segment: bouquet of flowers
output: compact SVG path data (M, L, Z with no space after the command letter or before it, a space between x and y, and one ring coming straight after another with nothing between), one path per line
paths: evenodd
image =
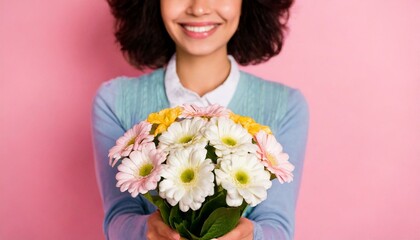
M217 105L206 107L198 107L194 105L183 105L182 107L168 108L156 113L151 113L146 120L135 125L124 134L109 151L110 165L115 166L118 161L117 186L122 192L128 191L133 198L141 194L159 208L163 221L178 232L182 237L193 240L200 239L210 239L222 236L233 229L237 224L246 206L255 206L267 198L267 191L272 185L271 179L277 179L282 183L292 181L294 166L288 161L289 156L282 151L282 146L277 141L267 126L260 125L251 118L237 115L228 109Z

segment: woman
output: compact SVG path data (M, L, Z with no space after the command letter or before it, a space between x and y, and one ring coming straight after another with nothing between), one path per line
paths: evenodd
M107 0L116 19L116 37L124 54L131 64L140 69L148 67L157 69L151 73L137 78L120 77L104 83L99 89L93 103L93 130L96 170L105 212L104 231L108 239L179 239L179 234L165 225L155 207L142 197L132 198L127 192L121 193L115 185L116 168L111 168L108 164L108 151L115 143L116 139L136 123L146 118L149 113L185 103L192 103L202 106L216 103L229 108L237 114L253 117L257 121L272 128L274 134L290 157L290 162L295 166L293 183L283 184L275 180L266 200L256 207L248 211L234 230L219 239L223 240L248 239L292 239L294 232L294 214L301 176L307 134L308 116L306 103L299 91L278 83L270 82L239 70L238 65L254 64L266 61L280 52L283 42L284 30L292 0L111 0Z

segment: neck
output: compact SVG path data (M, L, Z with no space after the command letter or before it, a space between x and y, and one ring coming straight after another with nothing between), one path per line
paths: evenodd
M184 87L196 93L201 96L215 89L225 81L229 75L230 71L230 62L227 56L227 51L219 51L209 55L201 56L192 55L176 50L176 70L181 83Z

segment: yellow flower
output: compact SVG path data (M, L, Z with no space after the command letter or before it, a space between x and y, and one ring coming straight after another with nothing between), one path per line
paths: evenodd
M255 135L261 130L265 131L268 134L272 134L272 132L269 127L264 125L258 124L255 120L250 117L243 116L232 113L231 112L230 119L231 119L236 123L238 123L242 125L250 134L254 136Z
M155 136L164 131L176 120L181 113L183 108L179 107L174 107L176 108L170 108L164 109L156 113L152 113L148 116L147 121L152 124L153 124L154 134Z

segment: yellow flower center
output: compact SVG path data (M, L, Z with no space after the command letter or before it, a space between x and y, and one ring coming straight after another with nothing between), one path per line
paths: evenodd
M235 146L237 144L236 140L230 137L224 137L221 139L224 144L233 147L231 146Z
M148 163L149 164L144 164L139 170L139 174L141 177L145 177L149 175L152 171L154 167L152 164Z
M272 166L277 166L277 160L274 156L269 153L267 153L267 158L269 162Z
M240 170L236 172L235 177L236 180L239 184L244 185L248 184L249 182L249 175L245 172L241 170Z
M135 143L136 137L134 137L128 141L126 145L127 147Z
M184 170L181 175L180 177L182 182L185 183L190 183L194 180L195 176L194 170L190 168L185 170Z
M186 136L185 136L179 139L179 143L186 144L184 143L189 143L193 138L193 137L188 135Z

